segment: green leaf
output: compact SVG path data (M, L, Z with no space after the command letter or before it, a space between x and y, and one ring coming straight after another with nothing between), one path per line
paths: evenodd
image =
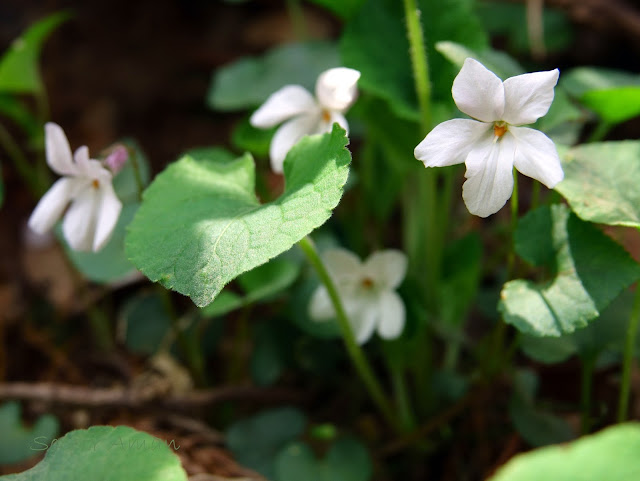
M299 84L314 93L316 80L320 73L327 69L341 66L335 44L324 42L309 42L282 46L272 50L262 57L241 59L229 65L216 70L207 97L207 103L211 108L219 110L234 110L251 108L260 105L273 93L288 84Z
M363 6L365 0L311 0L311 2L321 6L329 10L345 21L349 19Z
M514 389L512 397L509 403L509 414L517 430L528 443L536 447L562 442L566 442L575 438L575 434L567 422L563 419L538 407L535 402L536 393L538 388L538 379L533 371L525 370L520 370L515 372L514 381ZM544 340L550 339L555 340L554 338L545 338Z
M260 129L252 126L249 121L249 116L240 122L234 129L232 133L231 141L234 147L241 151L247 151L258 157L268 157L272 138L278 127L277 126L270 129Z
M58 433L59 425L57 418L51 415L43 415L31 426L27 428L22 424L20 403L15 402L8 402L0 406L0 449L0 465L18 463L31 457L46 449Z
M131 299L125 304L119 317L125 326L125 340L127 347L130 351L138 354L151 355L156 353L161 346L163 341L167 339L167 334L171 332L171 318L160 298L154 294L142 294Z
M297 442L291 444L281 451L276 459L276 481L297 481L301 480L312 481L366 481L371 479L372 473L371 461L367 451L362 444L355 440L347 438L342 438L332 445L325 459L317 460L310 447L304 443Z
M348 174L350 156L344 131L335 124L332 133L304 138L288 154L284 164L286 187L281 197L261 206L254 195L254 161L247 155L230 162L213 157L209 160L197 161L188 156L171 165L157 177L144 194L143 203L130 226L126 240L127 253L134 264L153 281L189 296L200 307L209 304L229 281L285 251L328 219L341 197Z
M588 144L569 149L561 158L566 178L554 188L566 198L574 212L584 220L604 224L640 227L640 161L640 141L619 141Z
M622 247L591 224L579 220L563 205L554 205L550 207L543 207L529 213L520 220L515 235L515 248L519 255L534 264L548 263L552 260L556 276L548 282L537 284L527 280L513 280L504 285L499 306L505 322L512 324L523 332L539 336L560 336L585 326L598 315L621 291L640 278L640 267Z
M163 440L126 426L95 426L85 430L76 430L67 434L56 442L49 444L46 455L42 461L34 467L22 473L0 477L4 481L84 481L88 479L107 481L123 481L127 480L146 481L186 481L187 477L178 457L173 451L180 447L169 440Z
M640 86L640 75L634 74L624 71L603 68L583 67L579 67L571 70L560 77L560 83L567 92L574 97L580 99L587 93L591 91L606 90L621 87L636 86Z
M582 359L597 359L602 353L607 352L623 353L625 346L634 297L634 293L627 289L607 307L601 315L587 326L570 334L555 338L551 337L542 338L528 335L521 336L521 348L526 355L540 362L547 363L556 363L564 361L577 353ZM635 341L636 352L640 351L640 331Z
M19 100L17 96L10 94L0 94L0 113L1 113L15 122L27 135L31 145L35 144L40 141L44 144L44 130L41 123L31 111Z
M43 91L43 87L38 64L42 46L47 37L56 27L69 18L68 13L55 13L35 23L21 36L14 41L9 49L0 59L0 91L20 93L35 93Z
M612 124L620 123L640 115L640 87L632 86L601 90L588 91L582 98L582 102L589 108L598 114L605 121Z
M225 314L248 304L267 301L291 286L299 275L301 266L298 262L280 256L239 276L237 282L244 292L244 296L223 290L212 303L202 308L202 314L206 317L215 317Z
M346 65L359 70L362 74L358 84L360 88L388 101L392 109L401 117L409 120L418 121L420 117L418 110L403 9L400 2L389 0L369 0L350 21L345 28L340 47L343 60ZM431 2L419 1L422 23L426 38L431 82L436 99L451 101L451 85L456 72L443 58L435 54L434 47L437 41L448 40L458 42L469 47L481 49L487 47L487 38L473 12L470 0L446 0Z
M515 456L488 481L538 481L542 479L581 481L635 481L640 478L640 459L637 454L640 450L640 425L636 423L627 423L608 428L594 435L584 437L572 443L543 448Z
M275 479L274 459L276 454L287 444L301 435L305 428L307 421L305 415L295 408L286 407L269 410L233 424L226 433L227 446L231 450L238 462L245 466L255 470L270 479Z

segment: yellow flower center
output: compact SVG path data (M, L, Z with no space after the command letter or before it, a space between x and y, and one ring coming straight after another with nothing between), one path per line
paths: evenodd
M374 282L371 278L367 277L366 277L361 280L361 286L366 289L370 289L374 286Z
M331 114L325 109L323 109L322 112L322 120L327 123L331 120Z
M501 122L496 122L493 127L496 140L502 137L508 130L508 128L506 124Z
M93 188L98 189L100 185L98 180L93 178L92 183Z

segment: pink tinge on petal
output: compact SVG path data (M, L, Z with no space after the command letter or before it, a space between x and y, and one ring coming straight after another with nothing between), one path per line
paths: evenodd
M113 148L108 156L103 161L104 165L108 167L114 175L118 173L124 166L129 159L129 153L126 147L122 145L118 145Z

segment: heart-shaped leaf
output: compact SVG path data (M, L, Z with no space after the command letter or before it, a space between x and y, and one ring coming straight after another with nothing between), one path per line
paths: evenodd
M543 448L515 456L488 481L537 481L541 479L587 481L634 481L640 479L640 459L637 454L640 450L640 423L627 423L608 428L594 435L584 437L572 443Z
M534 265L549 265L557 273L551 281L541 284L519 279L507 282L503 287L499 308L506 322L512 324L524 332L539 336L558 336L572 332L576 329L585 326L598 315L621 291L640 278L640 267L622 247L591 224L580 220L563 205L555 205L534 210L520 220L514 237L516 252Z
M255 166L249 154L230 162L221 155L197 161L188 156L171 165L157 177L144 194L142 204L129 228L126 243L127 252L132 262L149 278L190 297L200 307L209 304L226 284L240 274L250 270L285 251L327 220L340 199L348 176L348 165L351 159L344 130L335 124L332 133L304 138L288 154L284 164L286 187L284 193L275 201L261 205L254 194Z
M579 146L571 149L562 155L562 161L565 178L555 189L567 199L573 211L581 218L588 221L612 225L620 225L640 227L640 145L640 141L612 141Z
M19 462L38 454L47 448L59 431L59 421L52 415L43 415L29 428L22 425L20 404L16 402L8 402L0 406L0 442L0 464L10 464Z
M343 438L332 445L326 457L321 460L317 460L313 452L307 444L298 442L292 443L280 452L276 460L277 481L297 481L301 480L314 481L366 481L370 479L372 474L372 467L369 455L365 447L355 439Z
M132 480L141 481L186 481L187 477L178 457L173 451L180 449L174 440L163 440L126 426L95 426L85 430L74 430L55 442L48 443L46 457L33 468L21 473L0 477L1 481L83 481L87 480L116 481Z

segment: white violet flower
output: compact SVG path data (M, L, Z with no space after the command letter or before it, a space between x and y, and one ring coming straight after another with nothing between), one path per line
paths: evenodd
M316 84L316 99L301 85L287 85L271 95L259 109L254 112L250 119L251 125L258 128L270 128L287 120L276 132L270 146L271 167L274 172L282 173L284 160L288 152L303 136L330 132L335 121L348 132L348 124L343 114L355 100L357 95L356 85L361 73L358 70L341 67L327 70L318 77Z
M64 215L62 229L65 239L74 250L83 251L98 251L107 243L117 222L122 206L114 191L112 184L112 174L97 160L90 159L88 148L84 146L78 148L73 156L67 139L61 127L52 122L45 124L46 160L52 170L63 177L57 180L39 202L28 221L29 227L36 232L42 234L51 229L63 214L68 204L72 204Z
M441 167L461 163L466 163L465 182L463 186L463 197L469 212L482 217L486 217L500 210L511 196L513 189L513 167L523 174L538 180L549 188L553 188L564 176L558 155L553 141L540 131L519 126L533 123L540 117L546 114L554 98L554 89L559 77L559 70L530 73L516 76L503 81L477 61L468 57L452 86L453 99L460 110L474 119L457 119L446 121L435 127L415 149L415 157L424 162L425 167Z
M363 264L355 254L343 249L329 249L323 256L328 272L337 286L343 305L351 323L357 342L362 345L370 338L376 328L379 335L385 339L394 339L401 334L405 321L405 307L401 298L395 291L405 277L407 266L407 256L399 250L386 250L373 253ZM335 312L327 290L324 286L319 286L313 295L309 307L309 312L312 319L320 321L335 318Z

